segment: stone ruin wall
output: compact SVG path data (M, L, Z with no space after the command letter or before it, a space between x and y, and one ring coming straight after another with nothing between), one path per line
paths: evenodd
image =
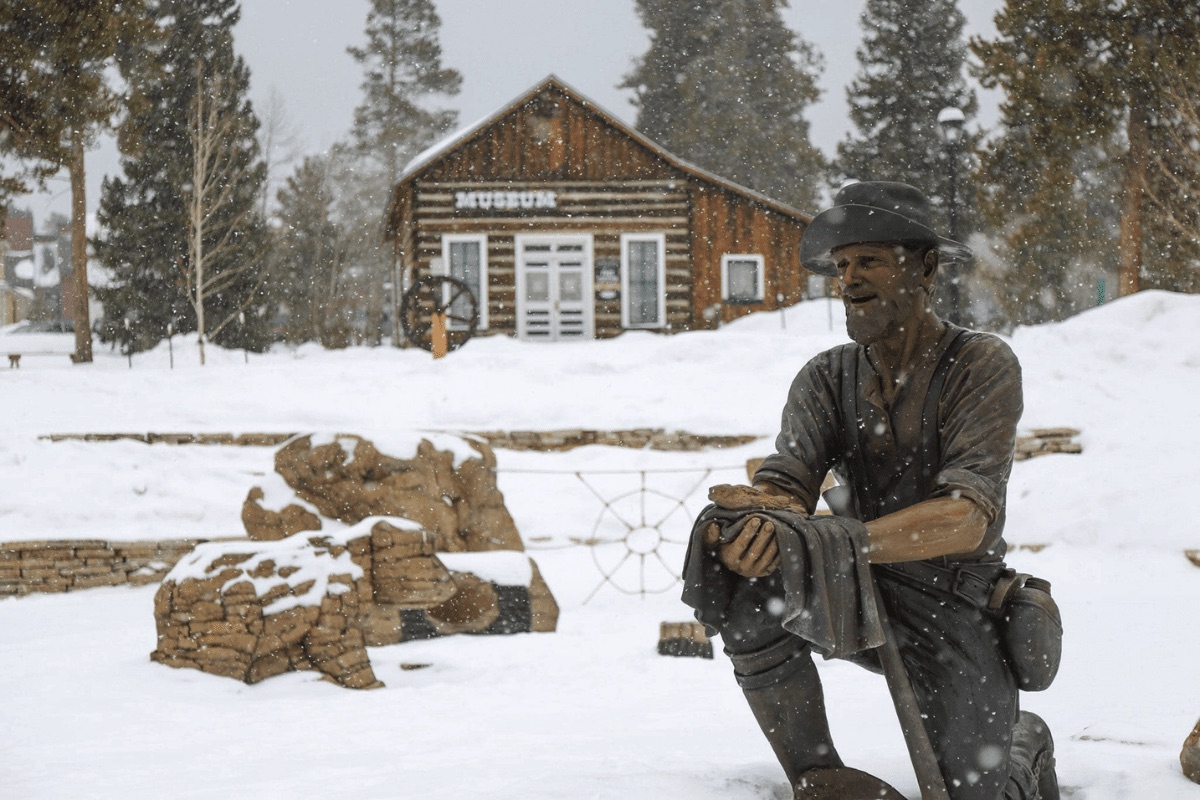
M0 598L50 592L62 592L106 586L138 586L161 582L172 567L198 544L228 538L146 541L54 540L0 543ZM659 429L639 429L608 431L575 429L543 431L490 431L473 434L494 448L542 451L564 451L589 444L672 451L691 451L714 447L736 446L759 438L754 436L711 436ZM294 433L107 433L99 434L54 434L38 437L48 441L83 441L88 442L137 441L149 444L215 446L279 447L296 438ZM280 530L302 530L294 522L280 520ZM262 501L262 495L248 499Z
M126 585L137 586L160 582L175 563L196 545L209 539L151 541L55 540L0 543L0 599L34 593L63 592L97 587ZM607 431L581 429L549 431L493 431L476 434L493 447L518 450L559 451L594 444L663 450L696 450L712 447L737 446L758 438L753 436L709 436L658 429ZM270 434L108 433L104 434L56 434L40 437L49 441L83 441L98 442L133 440L149 444L277 447L295 438L295 434ZM1035 429L1018 438L1015 457L1018 461L1050 453L1079 453L1083 447L1073 439L1079 435L1077 428ZM1188 555L1200 566L1200 555Z

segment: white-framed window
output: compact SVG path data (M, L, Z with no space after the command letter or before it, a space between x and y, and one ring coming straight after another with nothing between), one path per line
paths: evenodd
M665 252L665 234L661 233L645 234L622 234L620 238L621 256L622 328L660 328L666 325Z
M749 254L724 254L721 259L722 281L722 297L724 302L732 304L762 303L764 296L764 256Z
M462 281L468 286L474 295L478 306L479 319L478 330L486 329L488 325L488 285L487 236L480 234L445 234L442 239L442 270L444 274ZM450 311L450 316L465 316L465 312L457 315L454 305ZM450 327L454 328L463 326L451 320Z

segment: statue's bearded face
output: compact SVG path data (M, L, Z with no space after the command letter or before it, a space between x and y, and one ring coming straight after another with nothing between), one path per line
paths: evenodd
M833 252L839 284L846 311L848 335L857 343L867 345L902 335L906 326L914 322L924 305L928 303L932 275L928 272L919 252L903 245L887 243L861 243L843 246Z

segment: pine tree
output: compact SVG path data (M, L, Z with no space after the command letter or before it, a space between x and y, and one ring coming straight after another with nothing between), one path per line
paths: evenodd
M1095 33L1083 27L1073 0L1032 1L1010 0L996 19L999 38L995 43L973 42L971 46L982 62L980 78L985 87L1003 87L1007 98L1001 106L1002 132L983 155L981 169L981 210L989 226L1003 239L999 257L1011 267L1000 276L1004 287L997 297L1010 322L1029 324L1063 318L1077 309L1071 301L1072 284L1081 280L1078 276L1107 267L1102 261L1113 249L1104 209L1090 208L1079 176L1093 185L1109 181L1104 156L1097 151L1110 127L1101 105L1080 103L1080 95L1102 96L1107 90L1104 78L1085 68L1086 44Z
M265 172L255 139L258 123L247 97L249 74L244 62L233 51L231 31L239 16L235 0L158 0L151 11L164 39L161 47L126 51L121 68L134 93L131 114L119 131L123 177L108 178L103 184L98 218L105 235L95 242L96 255L113 276L109 286L98 292L105 306L101 337L138 350L154 346L168 331L189 332L198 330L195 255L201 252L207 289L202 294L206 336L223 346L260 350L270 341L265 253L268 242L265 227L256 210ZM197 180L216 167L198 164L193 116L199 99L206 99L216 115L212 129L221 128L209 157L222 163L221 203L204 206L202 227L197 226ZM190 235L201 229L201 241Z
M283 338L292 343L318 341L328 345L341 344L344 327L344 299L341 295L342 280L344 233L332 217L334 200L331 182L329 158L308 156L288 179L277 195L279 225L273 250L274 282L280 289L276 296L282 306Z
M715 12L720 0L695 0L671 2L660 0L637 0L636 7L643 24L651 33L650 49L635 63L633 71L624 78L621 88L633 89L639 112L636 124L637 129L653 140L665 145L690 123L688 104L683 91L683 84L688 66L708 50L707 27L703 22Z
M1003 130L983 156L984 213L1004 237L1003 256L1012 266L1005 289L1015 322L1031 322L1060 318L1074 311L1106 272L1118 269L1120 294L1138 290L1143 275L1168 274L1181 249L1162 237L1175 236L1153 217L1147 222L1150 169L1156 157L1170 165L1186 155L1167 146L1160 121L1172 119L1175 111L1167 89L1173 77L1192 80L1200 66L1200 7L1163 0L1008 0L996 20L999 37L995 42L973 41L972 48L981 61L980 78L985 86L1004 89Z
M1178 184L1196 157L1195 131L1180 106L1189 91L1194 98L1196 79L1200 72L1200 5L1169 0L1128 0L1108 6L1103 17L1109 50L1107 62L1114 87L1108 102L1114 110L1118 132L1116 151L1122 169L1119 289L1123 295L1146 287L1183 289L1200 286L1200 242L1195 231L1172 223L1195 211L1198 184Z
M372 0L365 27L366 45L347 49L364 70L363 103L356 109L352 137L355 150L362 161L357 186L345 188L357 196L348 204L357 210L353 218L346 220L354 246L349 256L367 272L367 341L378 344L383 332L384 285L392 262L390 250L382 243L383 218L391 190L407 162L457 123L456 111L426 108L430 98L454 96L460 91L461 77L457 71L443 66L439 34L441 23L431 0Z
M839 143L835 174L839 183L850 179L899 181L922 188L933 204L936 229L963 241L974 226L971 193L959 189L969 168L963 155L973 151L979 137L964 128L961 141L949 146L944 142L938 120L942 109L957 107L968 122L978 110L975 95L966 83L964 71L966 44L963 35L965 20L954 0L869 0L861 17L864 38L856 53L860 69L847 90L851 121L856 131ZM950 320L960 324L969 318L968 281L959 264L946 267L938 297L939 310Z
M787 0L694 0L684 5L671 0L637 0L638 13L652 37L651 46L620 85L633 90L638 111L637 128L672 152L713 172L801 208L815 208L824 169L823 156L811 145L805 111L820 95L816 83L822 62L814 49L785 26L779 12Z
M3 226L12 197L29 192L35 186L39 187L59 169L57 164L35 159L28 161L30 151L36 152L41 142L58 142L62 137L53 129L56 121L51 112L53 96L48 90L49 77L39 59L49 30L41 25L42 17L28 5L8 3L0 6L0 52L5 56L0 62L0 156L6 156L0 163L0 226Z
M868 0L860 21L866 34L857 52L859 71L847 90L853 132L839 144L836 171L839 179L902 181L921 188L933 201L939 230L948 231L949 168L946 148L937 121L940 111L949 106L961 109L969 123L979 107L974 92L966 83L964 71L966 44L963 33L965 21L954 0ZM958 192L958 234L963 237L970 227L963 209L969 193ZM970 153L977 137L967 133L959 150Z
M1164 112L1151 129L1152 145L1150 149L1146 189L1150 223L1148 252L1152 254L1143 274L1143 282L1146 287L1200 293L1200 201L1200 147L1200 85L1170 57L1164 54L1162 66L1166 71Z
M145 46L152 32L144 23L141 0L25 0L0 6L0 53L4 54L0 75L0 151L37 162L30 175L37 183L56 170L65 169L69 174L72 196L72 266L76 303L73 310L76 344L74 359L80 364L92 361L92 343L89 316L86 241L86 193L85 152L99 132L110 128L122 107L122 95L111 86L108 75L120 48ZM26 187L22 176L0 177L0 207L4 206L5 194Z
M366 45L347 49L364 70L363 102L356 110L352 136L359 151L385 168L388 179L393 181L407 162L436 138L456 124L457 112L450 110L427 110L422 103L430 96L454 96L461 90L461 75L455 70L443 67L439 33L441 23L431 0L372 0L365 29Z

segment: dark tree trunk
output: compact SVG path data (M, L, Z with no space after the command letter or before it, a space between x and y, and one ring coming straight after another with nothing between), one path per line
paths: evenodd
M91 363L93 359L91 329L89 314L89 296L87 272L86 207L86 193L84 155L85 150L83 131L77 127L72 131L69 169L72 197L72 263L74 287L74 301L75 363Z

